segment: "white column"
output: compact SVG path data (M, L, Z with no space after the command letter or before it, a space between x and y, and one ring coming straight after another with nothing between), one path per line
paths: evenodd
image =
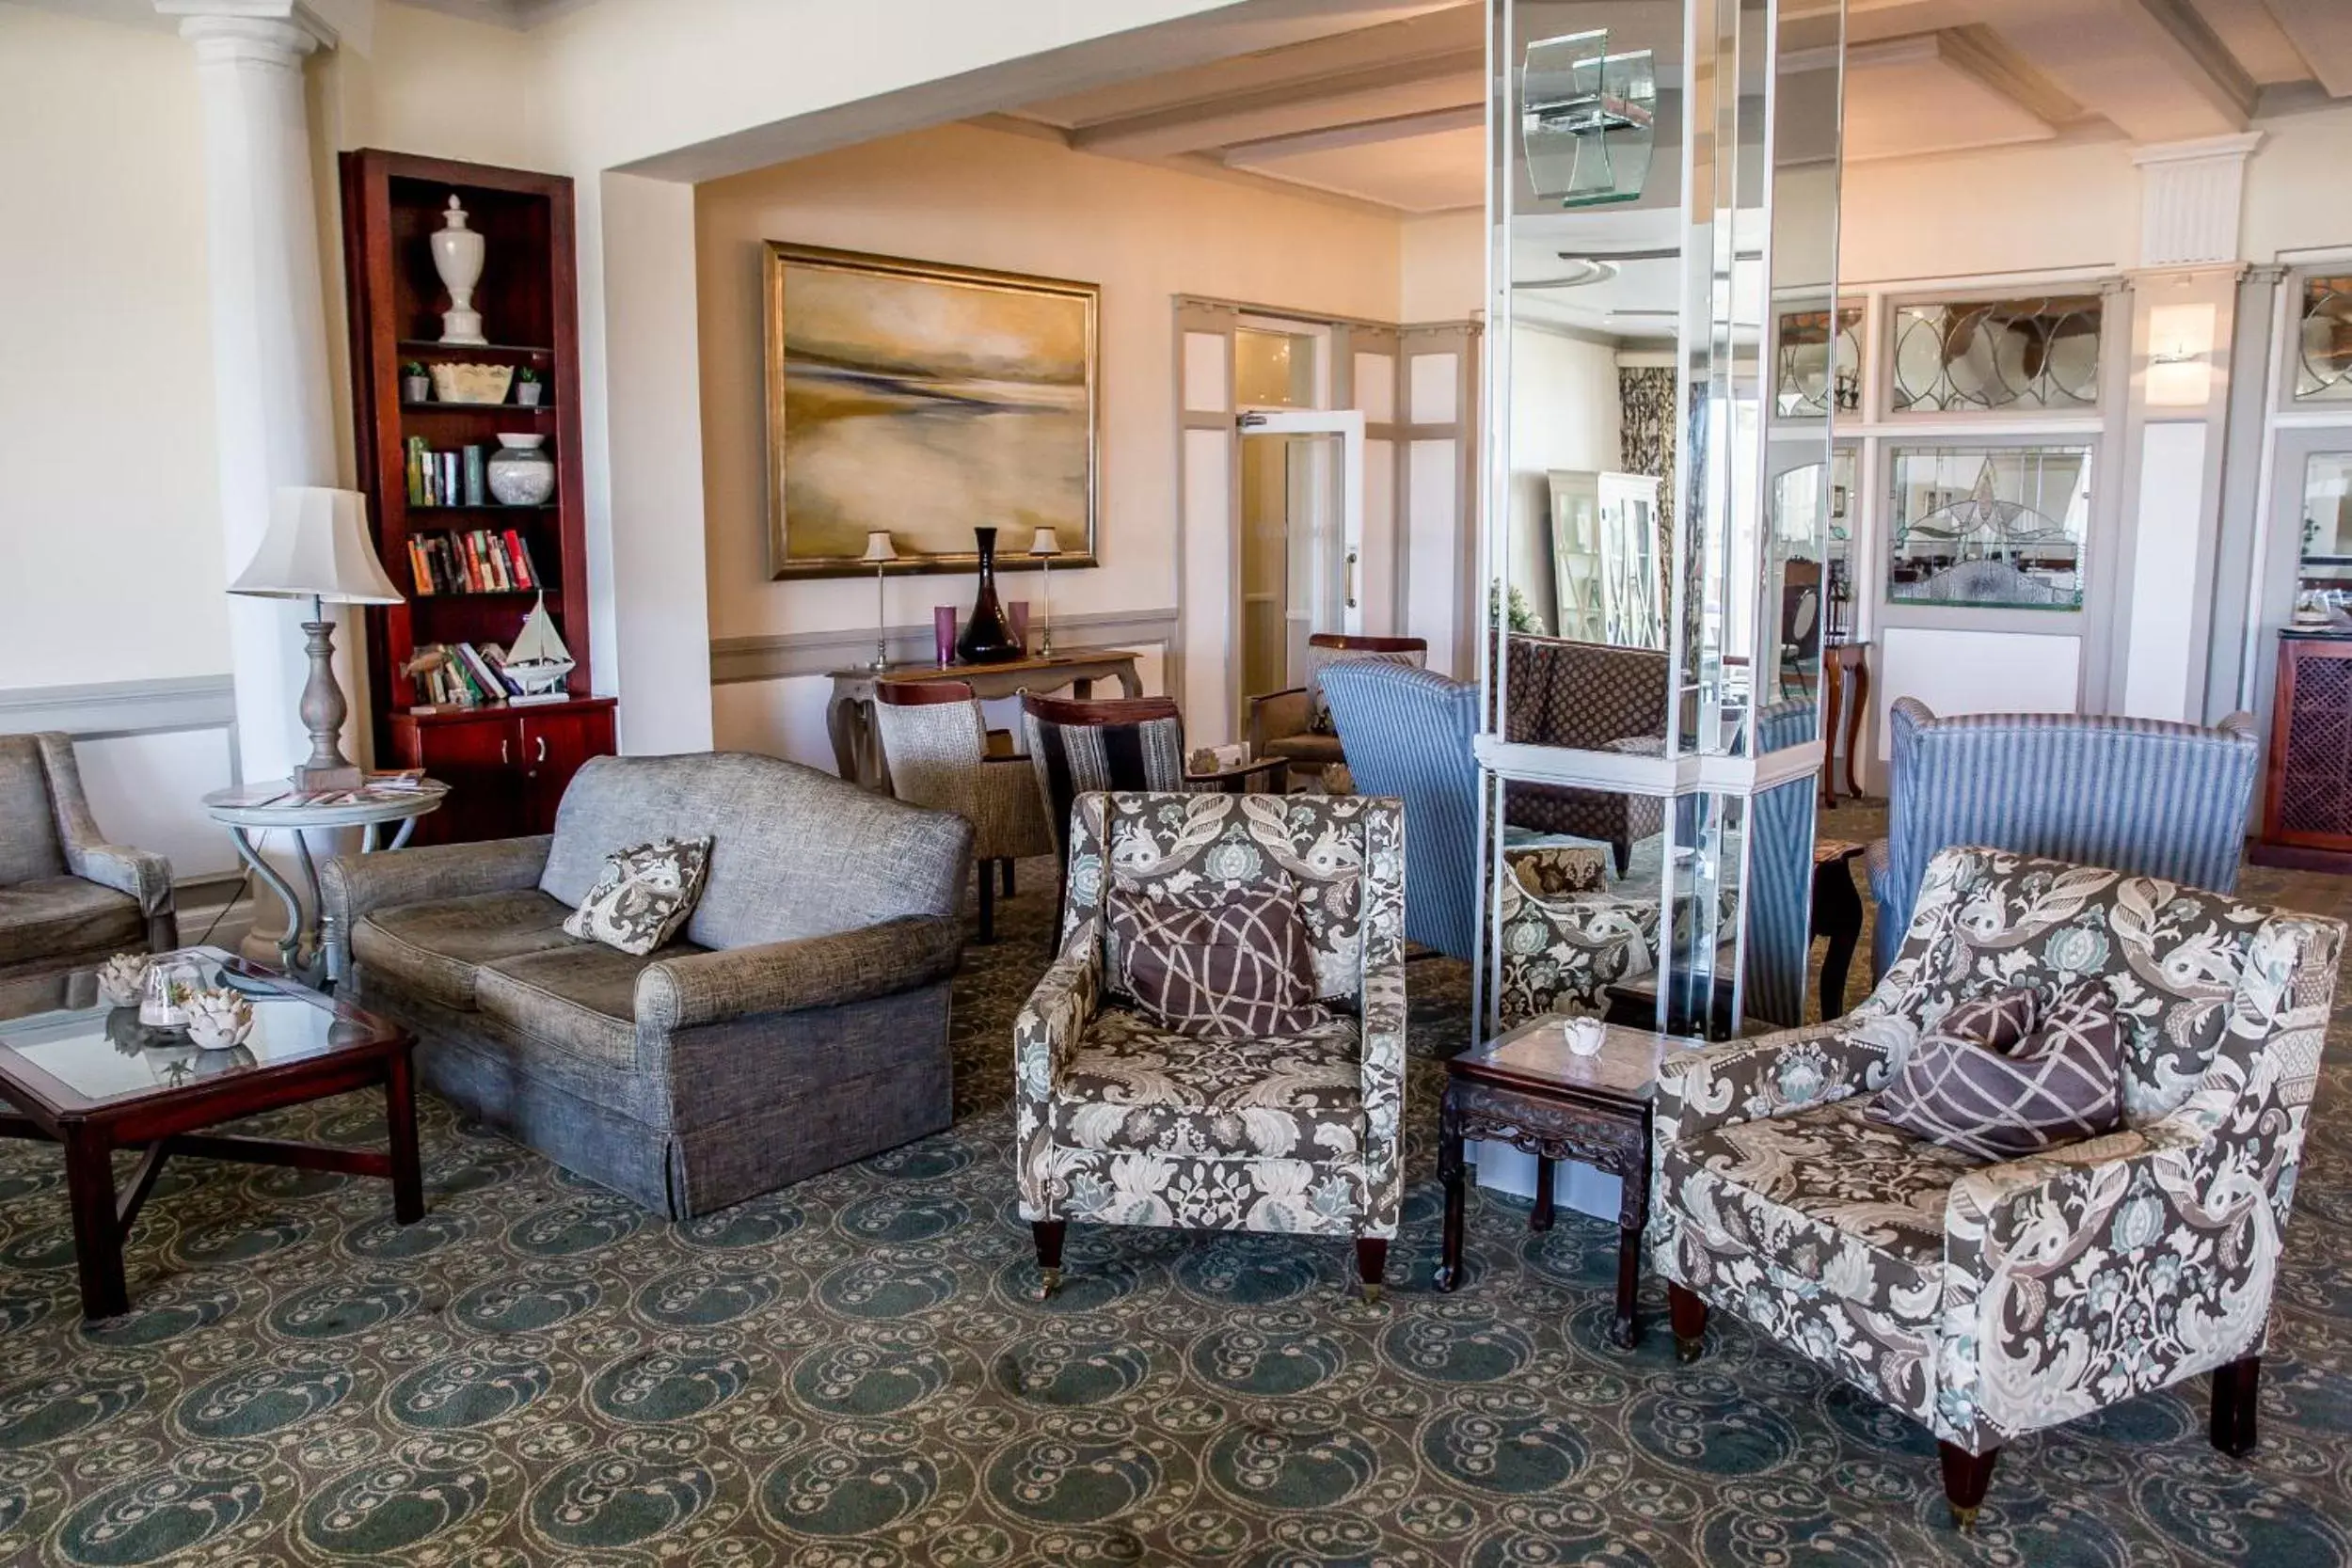
M157 10L176 17L196 52L204 124L209 281L225 570L231 578L244 568L266 527L272 491L282 484L330 485L336 482L324 296L303 72L304 57L332 35L295 5L244 0L159 0ZM234 699L243 777L251 782L282 777L309 750L296 709L307 671L298 626L310 606L232 597L230 613Z

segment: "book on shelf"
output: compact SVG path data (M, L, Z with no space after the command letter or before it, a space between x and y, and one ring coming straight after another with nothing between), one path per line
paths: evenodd
M414 586L419 596L528 591L539 587L539 578L528 543L517 530L478 530L413 534L407 540Z
M411 663L417 667L413 679L417 700L427 705L469 707L510 701L521 694L521 684L504 673L505 651L498 642L460 642L419 645Z

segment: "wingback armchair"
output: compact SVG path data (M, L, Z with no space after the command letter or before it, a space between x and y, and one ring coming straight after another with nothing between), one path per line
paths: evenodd
M172 873L166 857L105 841L87 802L70 735L56 732L0 736L0 976L76 967L125 950L165 951L179 945Z
M1403 956L1404 848L1399 803L1378 798L1127 793L1082 794L1072 816L1067 903L1057 956L1016 1018L1014 1032L1020 1213L1031 1223L1045 1290L1057 1289L1067 1221L1353 1236L1366 1293L1376 1294L1400 1209L1406 1013ZM1113 882L1136 891L1284 886L1297 895L1329 1021L1301 1035L1244 1040L1203 1039L1154 1026L1110 992L1104 896Z
M1885 973L1906 927L1929 858L1950 845L1985 845L2179 881L2223 894L2235 891L2259 752L2258 735L2250 714L2231 714L2213 728L2147 720L2084 715L1984 714L1939 718L1916 699L1901 698L1890 708L1891 774L1887 838L1871 846L1866 864L1878 915L1872 955L1874 974Z
M1368 660L1335 664L1322 672L1322 687L1344 745L1344 758L1358 792L1402 802L1406 854L1405 933L1407 939L1466 961L1476 958L1480 786L1472 745L1478 711L1478 688L1426 670Z
M1651 1248L1668 1287L1677 1349L1694 1358L1711 1305L1930 1428L1938 1442L1954 1523L1970 1528L2002 1444L2196 1375L2212 1373L2212 1440L2232 1455L2253 1447L2258 1365L2333 992L2344 927L2334 920L2255 908L2173 882L1967 847L1940 852L1928 865L1897 961L1863 1006L1831 1022L1678 1053L1661 1067L1656 1095ZM1989 1164L1864 1117L1923 1030L1960 1002L2017 985L2057 988L2090 977L2111 980L2123 1015L2123 1130L2021 1159Z

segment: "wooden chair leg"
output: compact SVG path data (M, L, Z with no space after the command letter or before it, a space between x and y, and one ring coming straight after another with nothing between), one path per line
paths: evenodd
M992 863L983 860L977 866L978 918L978 941L985 943L993 941L993 897L995 881Z
M2244 1458L2256 1448L2260 1355L2254 1354L2217 1369L2212 1374L2210 1434L2214 1448L2234 1458Z
M1042 1292L1049 1295L1058 1289L1061 1281L1061 1264L1067 1222L1060 1220L1031 1222Z
M1009 898L1016 896L1015 871L1015 859L1007 856L1001 862L1002 893L1005 897Z
M1995 1449L1976 1455L1949 1442L1938 1442L1943 1477L1953 1526L1961 1533L1973 1533L1979 1510L1987 1493L1999 1450Z
M1389 1243L1388 1238L1359 1236L1356 1242L1357 1263L1366 1303L1376 1303L1382 1292Z
M1696 1361L1702 1353L1708 1309L1704 1300L1681 1285L1670 1283L1668 1287L1671 1329L1675 1339L1677 1359L1686 1364Z

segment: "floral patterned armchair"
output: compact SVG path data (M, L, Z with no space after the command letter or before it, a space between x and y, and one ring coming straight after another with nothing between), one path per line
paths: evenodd
M1657 1088L1651 1252L1667 1279L1678 1349L1694 1358L1713 1305L1929 1427L1938 1440L1955 1525L1970 1528L2003 1443L2201 1373L2213 1373L2213 1441L2233 1455L2251 1449L2259 1360L2344 930L2335 920L2260 909L2167 881L1982 848L1944 850L1928 866L1899 958L1867 1001L1839 1021L1679 1053L1662 1067ZM2125 1015L2123 1130L2024 1159L1988 1164L1866 1118L1861 1112L1927 1026L1963 1000L2018 985L2058 987L2086 977L2107 978Z
M1354 1236L1366 1293L1376 1294L1402 1201L1401 1127L1405 1074L1404 868L1402 807L1384 798L1110 792L1080 795L1073 811L1066 908L1058 954L1014 1022L1020 1212L1032 1225L1045 1290L1057 1288L1067 1221ZM1329 1023L1293 1037L1210 1040L1154 1027L1106 992L1104 892L1111 883L1165 892L1284 885L1296 893L1323 996L1334 1005Z

